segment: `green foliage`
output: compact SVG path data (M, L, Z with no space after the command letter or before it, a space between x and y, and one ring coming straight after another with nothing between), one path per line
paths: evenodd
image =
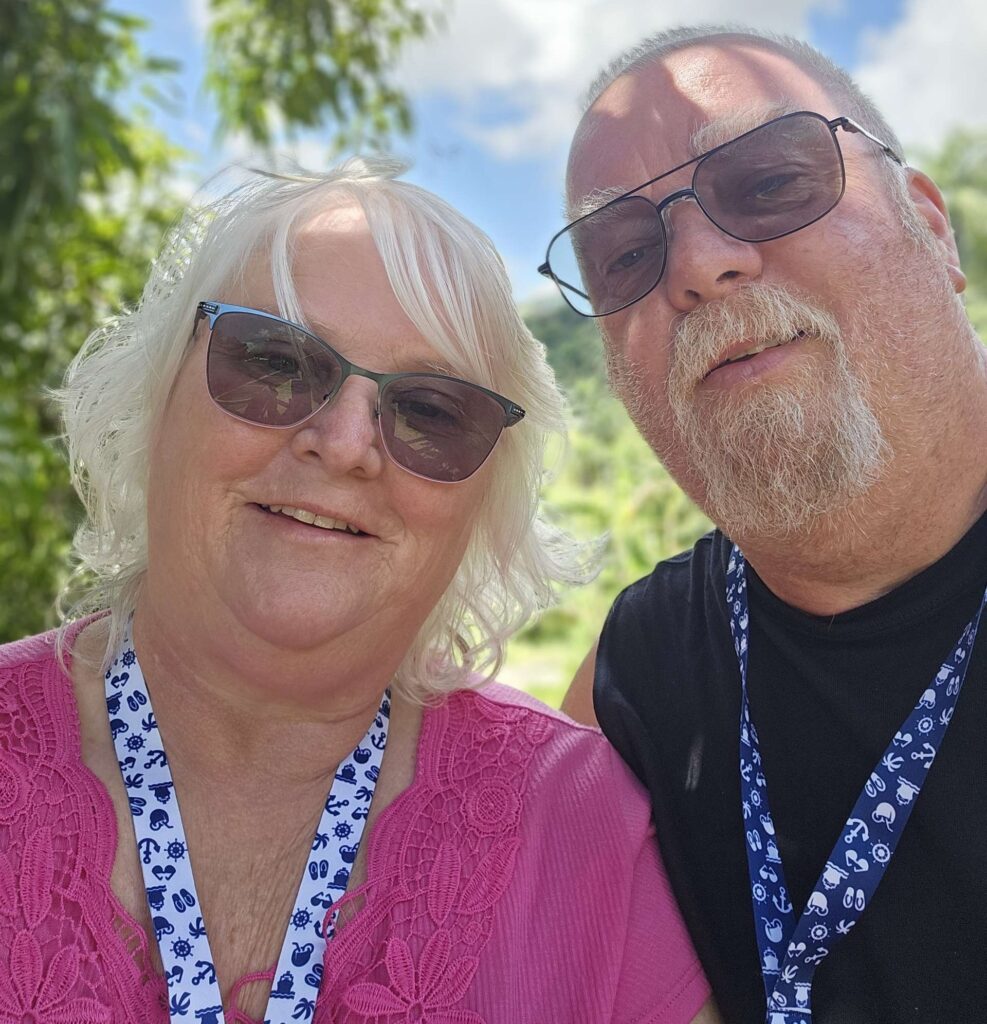
M4 40L0 75L0 220L5 240L0 286L5 296L30 290L32 261L25 257L25 246L42 255L46 243L76 216L81 197L88 190L106 193L114 176L126 171L140 175L147 169L147 158L135 143L133 123L116 111L111 97L139 75L166 67L165 62L146 60L137 49L134 33L141 21L106 11L102 0L78 0L70 5L56 0L15 0L0 6L0 39Z
M158 83L175 65L142 53L136 36L144 21L111 11L106 0L3 0L0 4L0 270L0 495L0 570L4 597L0 605L0 643L54 624L54 598L66 575L70 538L81 514L64 462L53 440L59 429L45 396L94 325L139 297L149 263L179 205L170 190L179 152L150 127L139 96L154 96ZM223 130L242 132L267 144L275 124L287 131L355 118L374 139L410 125L406 98L389 84L387 74L402 43L423 34L431 23L404 0L213 0L209 82L220 102Z
M80 512L63 460L50 440L58 431L42 389L53 385L93 324L138 294L148 259L169 213L168 203L162 200L162 179L172 155L164 140L118 113L111 100L115 93L165 65L142 58L135 41L136 20L107 12L99 0L72 3L17 0L0 6L0 236L6 240L0 262L0 357L4 368L0 386L0 553L4 579L0 618L0 639L12 638L53 623L52 599L64 576L70 535Z
M365 142L378 143L394 132L408 133L413 123L407 96L388 78L403 44L426 35L437 19L405 0L211 0L213 19L210 32L208 85L216 97L223 128L243 131L256 143L269 148L280 126L313 128L330 119L338 126L336 145L354 148Z
M583 539L603 538L601 569L594 583L566 595L560 606L547 612L515 640L503 678L522 686L557 707L574 672L598 634L610 605L620 589L649 572L656 562L689 547L712 526L673 481L636 430L620 403L607 390L600 376L578 380L571 388L573 419L568 456L559 475L544 493L549 507L559 524ZM564 367L556 367L561 378L568 372Z
M530 330L546 347L550 362L562 387L567 389L588 378L599 379L603 376L604 363L601 340L595 320L579 316L562 303L553 300L548 303L542 303L526 311L525 320Z

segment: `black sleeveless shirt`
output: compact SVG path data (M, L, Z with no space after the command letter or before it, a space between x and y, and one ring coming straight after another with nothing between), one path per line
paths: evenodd
M593 699L603 731L651 792L661 851L680 907L727 1024L764 1024L765 1004L752 912L739 784L740 680L723 593L730 541L714 531L688 552L664 562L618 597L601 632ZM748 567L750 616L749 693L788 890L797 913L804 905L869 774L976 611L987 581L987 514L944 558L894 591L862 607L829 618L807 615L781 602ZM864 915L815 973L812 999L814 1024L984 1024L987 1020L987 612L953 719L887 873Z

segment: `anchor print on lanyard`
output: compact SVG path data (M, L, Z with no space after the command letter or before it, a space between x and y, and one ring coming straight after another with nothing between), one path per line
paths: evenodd
M739 664L742 688L740 735L740 765L742 805L755 926L767 1003L766 1024L809 1024L812 1018L811 993L815 970L856 923L868 905L892 857L951 720L965 676L987 596L986 590L978 609L947 658L870 775L798 919L787 893L782 861L777 847L757 734L751 717L747 685L749 618L745 558L735 545L730 554L726 577L726 595L732 637Z
M198 1024L225 1024L221 997L191 868L188 846L168 761L128 626L120 648L105 675L105 693L112 736L130 806L152 922L168 984L170 1020ZM311 1016L321 982L323 953L333 931L332 907L346 889L372 801L387 739L390 711L390 691L385 691L375 718L357 748L340 764L328 795L296 897L276 969L264 1024L291 1024Z

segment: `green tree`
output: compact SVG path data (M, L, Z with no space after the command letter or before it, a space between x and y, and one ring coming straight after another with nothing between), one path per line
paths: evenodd
M393 132L409 132L413 122L407 96L390 81L389 72L405 43L423 37L438 24L438 16L403 0L210 0L213 17L210 29L207 84L216 98L222 129L243 131L256 143L268 147L276 139L279 128L314 128L329 121L337 126L336 145L352 147L386 140Z
M546 489L547 505L560 524L584 540L602 539L599 575L592 583L573 592L519 636L511 648L504 677L557 707L572 675L599 632L611 603L621 589L651 570L656 562L691 546L696 539L711 528L711 524L678 487L637 432L620 403L608 392L601 376L583 378L570 388L573 419L567 456L556 479Z
M106 11L101 2L15 2L0 6L0 227L5 243L0 263L0 361L0 494L0 565L3 571L3 600L0 604L0 638L13 638L52 622L51 602L63 575L70 535L80 514L62 458L49 440L58 432L43 390L55 382L91 326L123 301L134 298L152 249L170 214L160 198L172 155L164 140L118 112L110 98L144 77L167 70L166 64L143 57L134 39L138 21Z
M107 0L4 0L0 5L0 281L0 579L0 642L37 631L55 622L53 599L65 577L70 538L81 513L53 438L58 430L45 397L91 328L115 310L137 299L150 261L179 206L169 187L176 168L177 150L149 126L148 104L174 64L143 54L136 36L144 21L112 10ZM331 124L343 138L349 129L372 142L411 125L408 101L392 81L393 64L402 44L427 32L436 21L404 0L212 0L207 83L219 107L222 132L240 132L267 146L276 138L275 126L286 132Z

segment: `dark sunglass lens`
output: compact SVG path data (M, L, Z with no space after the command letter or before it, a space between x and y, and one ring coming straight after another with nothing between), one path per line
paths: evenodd
M223 410L241 419L260 425L282 427L299 423L322 405L338 388L342 373L340 365L331 352L312 338L282 321L250 313L232 312L219 315L212 332L207 359L207 382L210 395Z
M422 375L402 377L387 384L380 395L382 435L387 452L396 463L418 475L435 481L456 482L465 479L474 473L491 453L505 425L505 411L498 402L476 386L449 378Z
M697 168L694 185L704 210L719 228L744 241L763 241L791 233L815 221L831 210L842 196L844 181L842 160L834 136L825 120L813 115L792 115L767 124L725 146L702 161Z
M639 299L653 288L661 276L665 259L665 239L660 216L653 205L644 197L632 196L617 201L578 221L556 239L549 252L549 260L553 274L566 289L566 297L577 311L585 315L604 315Z

